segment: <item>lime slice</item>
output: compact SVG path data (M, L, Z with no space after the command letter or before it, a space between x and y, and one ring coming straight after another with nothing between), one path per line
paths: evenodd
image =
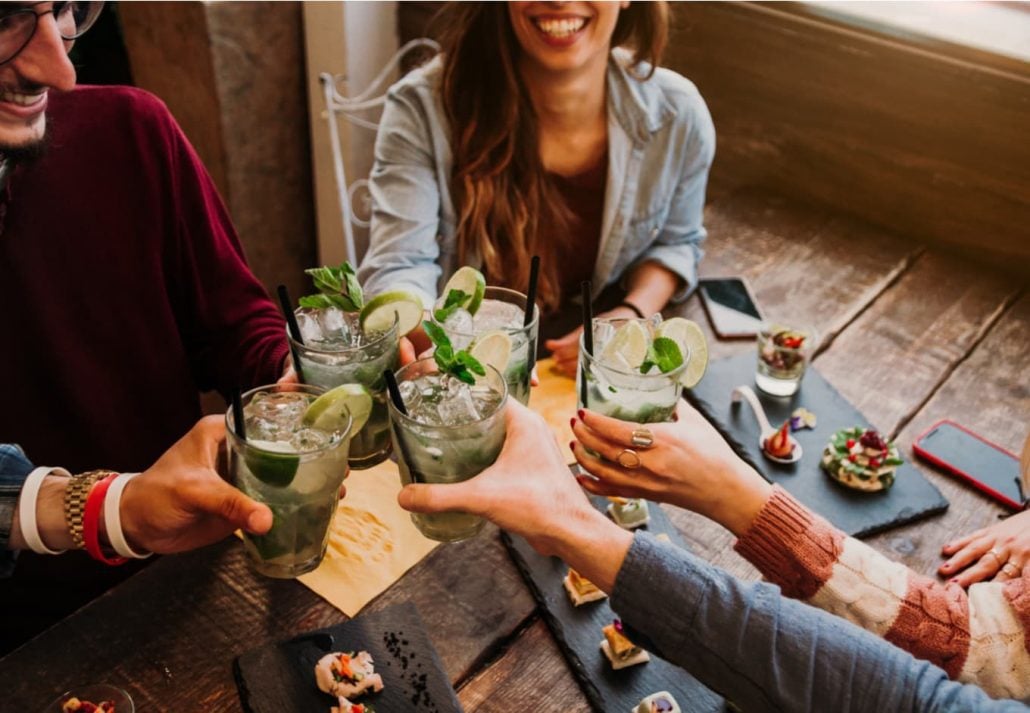
M245 450L244 460L251 473L264 483L278 487L286 487L290 485L294 478L300 463L300 459L290 444L285 442L257 440L250 440L246 443L252 447Z
M638 369L645 360L647 356L650 338L646 329L639 321L628 321L619 328L605 345L602 350L599 358L601 362L614 365L621 364L616 357L621 357L631 370Z
M485 366L492 366L499 372L503 374L509 362L512 349L512 339L506 332L499 330L493 330L485 333L477 337L469 349L470 354Z
M469 303L463 307L473 316L481 304L485 293L486 283L484 276L477 270L468 266L464 266L455 272L450 278L446 284L442 294L445 298L453 290L459 290L472 297Z
M423 317L423 306L420 298L415 294L400 290L395 290L378 295L367 302L360 312L360 323L362 330L369 333L387 331L392 325L396 317L397 322L398 336L404 336L420 325Z
M708 350L706 336L697 323L680 317L674 317L661 323L655 330L655 337L665 337L673 340L679 345L688 363L680 377L680 384L685 388L692 388L698 384L706 371L708 360Z
M321 395L310 404L303 417L303 425L329 432L337 430L346 422L346 415L349 411L351 419L351 436L358 433L368 420L373 404L371 393L361 384L345 384L336 387Z

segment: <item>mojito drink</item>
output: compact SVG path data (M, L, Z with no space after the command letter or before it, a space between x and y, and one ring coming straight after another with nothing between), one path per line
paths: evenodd
M489 348L486 338L499 333L507 336L510 341L510 357L505 365L496 365L504 375L510 395L525 405L529 402L531 374L536 362L539 321L539 312L535 309L530 325L524 325L527 299L526 295L516 291L498 287L483 287L481 300L452 310L445 309L452 279L433 312L433 321L445 330L456 350L467 349L480 360L489 363L489 356L482 353Z
M506 433L503 409L507 396L505 381L499 372L486 366L487 376L470 385L439 371L433 359L424 359L405 366L397 375L402 398L408 413L403 415L391 401L389 406L393 427L394 449L397 454L402 483L455 483L470 479L495 462L502 448ZM430 539L446 542L459 541L476 535L484 525L483 518L459 512L435 514L411 514L412 520L421 533Z
M322 409L315 426L306 418L309 408L323 392L321 388L308 385L280 385L257 388L243 395L246 441L237 436L231 409L225 418L229 435L229 470L235 486L252 498L269 506L273 514L273 525L269 532L258 537L245 532L242 539L258 573L277 578L292 578L316 568L323 558L328 540L329 528L337 506L339 489L348 472L348 449L352 419L346 408Z
M372 411L364 427L351 438L349 465L356 469L365 469L380 463L388 457L391 445L384 370L397 368L399 356L399 340L396 320L384 331L373 332L362 329L358 313L330 307L323 309L298 309L295 314L304 340L303 345L290 339L299 362L302 379L306 383L329 389L344 384L362 384L373 396Z

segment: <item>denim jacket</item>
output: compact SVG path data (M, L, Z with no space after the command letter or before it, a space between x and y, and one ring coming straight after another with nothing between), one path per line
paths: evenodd
M9 576L13 570L15 561L14 553L7 549L13 524L14 516L21 490L26 479L34 468L17 445L0 443L0 579Z
M627 70L628 53L615 49L608 64L607 82L609 163L600 244L593 274L594 297L641 261L654 260L682 278L684 286L672 299L684 300L696 284L704 237L703 210L708 172L714 156L715 132L708 109L693 83L670 70L658 68L650 79L641 82ZM394 84L389 91L375 146L375 161L369 183L373 208L369 249L360 266L359 279L370 296L391 289L408 289L421 295L427 307L433 303L447 278L457 269L456 214L450 190L452 158L447 120L441 101L442 62L439 57Z

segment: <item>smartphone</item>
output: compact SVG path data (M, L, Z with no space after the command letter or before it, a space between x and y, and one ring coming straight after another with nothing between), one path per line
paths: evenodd
M759 332L764 318L748 285L743 278L730 277L728 278L706 278L700 280L698 289L702 303L716 334L722 338L744 338L755 337Z
M1010 508L1022 509L1024 495L1021 491L1019 458L1008 451L950 420L942 420L932 426L918 438L913 446L914 453L922 459L966 481L986 494Z

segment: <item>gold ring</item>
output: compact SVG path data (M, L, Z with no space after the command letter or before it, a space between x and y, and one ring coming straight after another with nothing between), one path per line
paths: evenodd
M637 469L641 464L641 460L637 452L631 449L626 448L619 453L616 459L617 463L624 468L629 469ZM624 459L628 459L632 457L632 461L628 462Z
M643 449L650 448L654 442L654 437L652 432L646 428L637 428L632 431L631 438L631 442L634 447Z
M1011 577L1018 576L1020 572L1020 568L1012 562L1006 562L1004 566L1000 570Z
M1000 556L996 549L992 547L985 555L989 555L993 556L1000 567L1002 567L1005 563L1000 557Z

